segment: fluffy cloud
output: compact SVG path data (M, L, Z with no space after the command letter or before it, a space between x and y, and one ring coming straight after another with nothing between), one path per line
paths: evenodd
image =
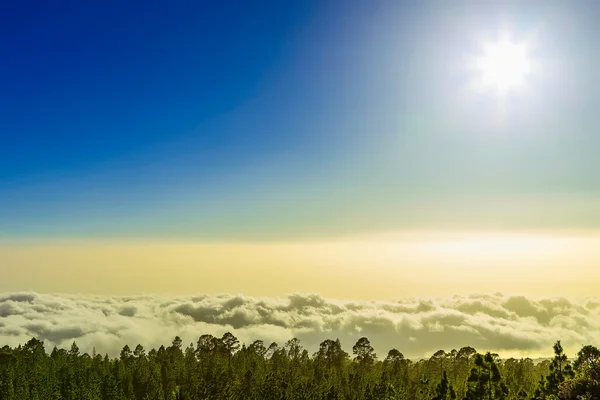
M572 356L582 344L596 344L600 334L600 300L588 299L577 302L562 298L534 299L522 296L484 295L458 296L434 299L408 299L393 301L344 301L324 298L317 294L294 294L281 298L266 298L227 294L178 297L153 296L113 297L27 293L0 294L0 346L6 344L14 346L35 337L44 340L49 350L52 346L67 347L75 340L83 351L91 352L94 346L98 352L115 356L125 344L133 346L139 343L149 348L167 344L178 334L186 343L195 342L201 334L208 333L219 336L229 330L245 343L258 339L282 344L293 337L298 337L308 349L315 352L320 342L328 338L339 338L348 352L360 336L367 336L381 357L390 349L395 347L411 358L428 356L437 350L472 346L480 350L492 350L504 355L550 355L552 343L559 339Z

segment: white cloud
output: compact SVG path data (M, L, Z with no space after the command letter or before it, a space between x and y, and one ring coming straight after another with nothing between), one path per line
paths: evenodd
M458 296L434 299L411 299L391 301L343 301L324 298L317 294L292 294L283 298L252 297L226 294L183 297L145 296L114 297L40 294L36 293L0 293L0 346L6 344L14 346L36 336L44 340L49 351L53 346L68 347L75 340L83 351L91 352L94 346L98 352L115 356L125 344L133 346L139 343L148 348L169 344L177 334L187 343L196 342L200 335L206 333L217 335L230 331L246 344L258 339L282 344L293 337L298 337L309 350L316 351L320 342L328 338L339 338L348 352L361 335L368 337L381 358L389 349L396 348L409 357L429 356L439 349L448 350L468 345L482 351L491 350L503 355L516 354L536 356L551 354L551 345L559 339L572 357L582 344L597 344L600 335L600 300L588 299L578 302L563 298L532 299L524 296L482 295Z

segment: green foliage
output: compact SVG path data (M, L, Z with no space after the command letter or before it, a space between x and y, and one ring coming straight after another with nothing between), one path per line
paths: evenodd
M580 377L587 378L593 380L600 381L600 351L595 347L590 345L586 345L578 352L577 357L574 363L574 367Z
M584 346L574 364L576 379L559 342L554 346L555 356L551 361L534 364L531 359L501 361L495 353L478 354L471 346L449 351L438 351L427 359L410 361L397 349L390 350L384 360L379 361L368 339L362 336L352 348L353 358L343 349L339 340L325 339L312 357L296 337L280 346L274 342L267 347L260 339L245 346L230 332L220 337L201 335L197 342L184 347L180 337L175 337L170 346L147 350L139 344L132 348L124 346L118 357L112 359L105 355L81 353L75 342L67 349L53 349L48 355L41 340L32 339L22 346L0 348L0 400L217 400L325 400L329 399L360 400L448 400L465 398L469 400L524 399L534 390L537 376L542 376L538 398L557 398L571 400L600 398L600 386L597 379L600 352L591 346Z
M439 400L456 399L456 394L453 387L449 384L445 370L441 381L436 388L436 395L433 400Z
M376 355L372 346L371 345L369 340L365 337L361 337L353 347L353 354L356 356L355 359L357 361L362 365L371 365L376 359Z
M559 399L564 400L596 399L600 398L600 383L595 380L583 378L578 378L565 381L559 385L558 394Z
M568 361L567 357L564 353L561 343L558 340L553 347L555 355L549 366L549 374L546 376L541 376L538 386L534 394L534 399L545 399L549 397L554 398L558 397L559 387L565 380L571 379L576 375Z
M472 369L468 379L468 386L466 398L470 400L497 399L499 400L508 398L508 388L503 381L497 363L498 359L497 355L488 352L484 355L477 353L474 359L475 367Z

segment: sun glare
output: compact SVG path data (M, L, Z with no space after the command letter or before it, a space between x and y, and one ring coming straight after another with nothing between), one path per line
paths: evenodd
M481 72L482 85L486 88L495 88L498 92L502 93L519 88L524 85L527 75L531 73L531 62L528 57L526 47L522 44L514 43L507 39L503 39L495 43L490 43L484 46L483 53L477 59L475 63L475 68Z

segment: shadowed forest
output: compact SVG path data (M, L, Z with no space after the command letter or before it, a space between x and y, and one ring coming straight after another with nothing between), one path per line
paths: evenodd
M583 346L574 359L568 359L559 341L553 346L554 358L535 363L531 358L505 359L494 353L481 354L471 347L436 352L429 359L409 360L397 349L392 349L380 359L366 337L360 338L353 347L351 355L344 351L339 340L326 340L321 343L318 351L311 356L298 339L289 340L283 347L274 342L268 346L258 339L246 347L230 332L220 338L203 334L196 343L183 348L181 339L177 336L169 346L147 351L139 344L132 350L128 345L122 349L118 358L111 359L108 355L81 353L75 341L69 350L55 348L48 354L42 341L34 338L15 348L5 346L0 349L0 400L55 400L173 400L196 399L318 399L323 400L342 399L363 400L386 399L557 399L600 399L600 351L594 346Z

